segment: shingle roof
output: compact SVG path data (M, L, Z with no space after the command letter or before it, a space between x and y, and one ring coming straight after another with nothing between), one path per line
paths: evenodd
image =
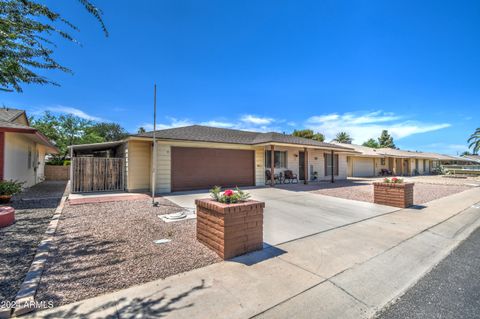
M160 130L156 130L156 138L163 139L198 141L252 145L267 143L272 143L295 144L309 146L315 146L323 148L331 148L345 150L353 150L350 148L341 146L290 135L273 132L264 133L212 127L197 125L175 128ZM154 132L140 133L132 136L152 138Z
M16 109L8 108L0 108L0 121L11 122L15 120L17 118L24 113L24 112L25 111Z
M480 162L480 155L463 155L462 157L467 160L470 160L476 162Z
M341 143L335 142L331 142L334 144L346 147L350 147L354 149L356 151L361 153L360 155L372 157L383 157L384 155L376 149L360 145L352 144Z
M446 160L467 161L467 159L437 153L423 152L403 150L387 148L381 148L377 149L355 144L349 144L333 142L332 143L343 146L348 146L352 148L356 151L361 153L362 156L375 157L383 157L390 156L395 157L414 158L418 158L440 160Z
M32 130L32 131L36 129L33 128L19 123L13 122L9 122L0 120L0 127L7 128L21 129Z

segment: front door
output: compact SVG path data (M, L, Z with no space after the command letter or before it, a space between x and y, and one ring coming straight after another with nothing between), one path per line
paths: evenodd
M305 153L303 152L299 152L299 180L305 180Z

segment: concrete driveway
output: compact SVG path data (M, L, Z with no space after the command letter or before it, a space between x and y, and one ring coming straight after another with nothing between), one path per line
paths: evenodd
M301 190L295 187L289 189L267 188L248 189L248 191L255 200L264 201L266 205L264 213L264 242L270 245L276 245L339 227L397 210L398 208L351 200L316 194ZM194 207L194 200L198 198L209 198L208 192L187 192L167 195L165 198L183 207Z

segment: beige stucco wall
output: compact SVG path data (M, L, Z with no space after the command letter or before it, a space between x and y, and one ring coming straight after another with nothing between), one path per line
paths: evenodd
M128 181L127 188L130 191L143 190L149 190L151 187L151 160L152 156L151 147L151 142L135 141L129 141L128 143L126 155L127 154L128 167L127 178Z
M14 133L7 132L5 135L5 154L4 175L4 179L8 180L12 179L18 181L25 182L25 187L29 187L44 180L45 152L45 147L29 139L26 134ZM30 150L31 154L30 166L28 162L29 156L28 156Z
M331 180L330 173L325 176L324 157L324 153L331 153L327 151L313 149L308 149L308 167L307 172L308 174L307 179L312 181L313 173L316 172L319 180ZM287 168L274 168L275 175L286 170L292 170L293 173L299 175L299 152L304 151L303 148L288 147L284 147L276 146L275 149L277 151L287 151ZM339 174L334 176L337 179L346 179L347 175L347 159L346 155L339 154ZM267 146L264 150L268 151L271 149Z
M389 169L389 160L386 156L384 159L383 157L384 163L382 166L382 158L375 158L375 174L376 176L380 175L381 170L384 169Z

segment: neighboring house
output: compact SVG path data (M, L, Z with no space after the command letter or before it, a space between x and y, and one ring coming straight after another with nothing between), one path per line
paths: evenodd
M52 142L37 130L29 126L29 122L27 117L25 111L16 109L6 108L0 108L0 180L15 180L25 182L24 186L28 187L44 180L44 175L45 155L51 153L58 153L58 150Z
M347 177L371 177L379 175L382 168L388 169L387 157L376 149L364 146L353 144L348 144L333 142L334 144L346 147L350 147L359 153L357 154L347 156Z
M473 165L477 165L480 164L480 155L463 155L461 158L467 161L469 161L469 163Z
M461 163L467 160L456 157L440 154L423 152L409 151L387 148L379 148L377 149L359 145L336 143L335 144L346 147L350 147L358 153L347 156L347 177L367 177L380 176L382 169L388 170L395 175L399 175L408 176L420 174L430 174L433 168L439 165Z
M152 156L152 132L134 135L120 142L71 146L73 156L99 156L99 154L110 154L107 156L125 158L126 168L125 189L129 191L149 190L152 183L152 160L157 159L156 181L156 192L161 193L199 189L208 189L215 185L224 186L261 186L266 184L266 170L270 170L275 174L279 174L286 170L290 170L304 181L342 179L347 178L347 155L356 153L352 148L274 132L264 133L194 125L190 126L156 131L157 147L157 157Z

